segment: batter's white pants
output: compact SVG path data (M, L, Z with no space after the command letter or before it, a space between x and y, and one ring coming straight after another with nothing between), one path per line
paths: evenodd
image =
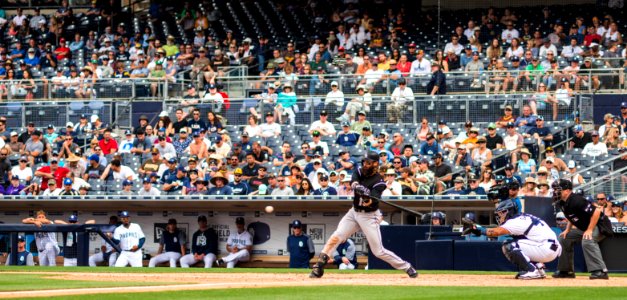
M77 258L64 258L64 266L67 267L76 267L77 265Z
M149 262L149 267L152 268L156 267L156 265L161 263L168 262L169 262L170 266L170 268L176 268L177 264L177 259L178 261L181 257L181 253L175 252L165 252L151 258Z
M249 252L245 249L242 249L236 253L232 253L227 256L222 258L222 259L226 264L228 269L229 268L234 268L237 263L241 261L241 262L245 262L249 260L250 258Z
M40 266L56 266L56 257L59 253L60 252L60 248L52 242L47 242L49 243L46 243L43 251L39 252L39 262Z
M195 264L201 260L194 259L194 254L188 254L180 258L180 264L182 268L189 268L190 266ZM202 260L203 262L204 260L204 268L212 268L213 264L214 263L216 259L216 255L212 253L207 253Z
M351 270L355 269L355 267L352 263L346 264L345 263L341 263L340 265L339 263L339 269L342 270Z
M138 250L134 252L130 251L122 251L119 256L115 264L115 267L125 267L130 264L131 267L141 267L143 266L142 261L142 253L141 249L138 249Z
M98 263L100 263L104 261L104 254L105 253L101 252L93 255L89 257L89 266L92 267L96 267ZM116 261L118 254L117 252L112 252L109 256L108 262L108 266L112 267L115 266Z
M517 241L518 246L525 257L529 261L538 263L547 263L552 261L560 255L562 250L561 246L558 241L552 242L538 242L522 239ZM556 251L550 249L554 242L557 247Z
M392 252L384 248L382 244L382 238L380 228L381 215L379 211L369 212L356 212L352 207L341 220L336 231L332 234L338 237L339 242L335 243L328 253L333 253L340 242L345 240L358 230L361 229L366 237L370 247L370 249L375 256L389 264L396 269L405 270L411 266L410 262L405 261Z

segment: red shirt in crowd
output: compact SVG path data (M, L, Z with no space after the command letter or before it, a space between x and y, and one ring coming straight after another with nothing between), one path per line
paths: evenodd
M67 174L71 172L70 171L69 169L62 167L58 167L53 173L50 166L45 166L41 168L36 171L53 175L58 187L62 187L63 185L63 179L67 177ZM41 189L42 191L48 188L48 178L43 178L42 181L41 185Z
M105 137L98 142L103 154L106 155L117 152L118 146L116 140L112 138L107 141L106 141Z

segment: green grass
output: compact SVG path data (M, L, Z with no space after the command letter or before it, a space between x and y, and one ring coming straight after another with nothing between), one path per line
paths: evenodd
M153 300L166 299L183 299L187 300L198 299L240 299L244 300L283 299L313 300L328 299L357 299L362 300L373 299L377 300L386 299L435 299L439 300L446 299L519 299L525 297L535 297L566 299L601 299L605 300L614 299L625 299L626 288L574 288L540 287L503 288L499 287L484 288L478 287L413 287L369 286L334 286L330 287L301 287L279 288L229 289L203 290L194 291L112 294L86 295L71 297L73 299L90 299L97 298L98 300L115 299L130 299L134 300L147 299ZM70 297L46 297L50 299L66 299Z
M72 280L54 279L54 276L39 274L9 274L0 276L0 292L14 291L35 290L60 289L83 288L119 287L135 286L158 285L172 284L173 283L143 282L126 282L104 281L88 281Z
M116 268L100 267L96 268L90 267L29 267L7 266L0 266L0 273L9 271L14 272L78 272L101 273L275 273L279 274L294 273L308 274L311 270L305 269L273 268L235 268L233 269L219 268L206 269L202 268L191 268L187 269L177 268L173 269L164 267L156 268ZM511 275L516 272L486 271L467 271L437 270L418 270L420 274L455 274L478 275ZM326 269L325 272L332 273L371 274L398 274L403 272L396 270L356 270L342 271L335 269ZM611 273L610 276L615 277L627 277L627 273ZM588 276L590 273L578 273L578 276Z

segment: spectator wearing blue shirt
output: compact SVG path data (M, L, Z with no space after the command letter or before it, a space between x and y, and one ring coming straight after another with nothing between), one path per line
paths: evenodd
M18 41L15 45L15 47L9 54L9 58L14 61L22 59L26 57L26 49L23 48L22 43Z
M388 84L388 88L393 91L398 85L399 79L403 77L401 71L397 69L397 61L394 59L390 59L389 62L389 69L385 71L383 76L384 80L387 80Z
M232 189L228 184L228 179L227 179L223 176L221 172L216 172L214 176L212 177L210 181L214 186L215 187L210 188L207 194L210 195L230 195L234 194Z
M337 138L335 143L343 147L352 147L356 145L359 139L360 135L350 130L350 124L348 121L344 121L341 125L342 125L342 132L339 133Z
M419 154L425 156L425 155L429 156L433 156L438 153L442 153L442 149L438 142L434 138L433 134L429 133L426 138L426 141L421 144Z
M168 168L163 173L160 180L161 184L170 183L171 183L176 179L177 169L177 162L176 158L169 158L171 159L167 160L166 164Z
M327 173L323 173L320 177L318 181L320 188L315 190L313 194L314 195L321 195L325 196L332 195L337 195L337 191L334 187L330 186L329 185L329 179L328 175L325 174Z
M522 111L522 115L516 118L515 123L516 126L520 128L523 133L527 133L531 128L536 127L536 122L535 124L536 116L532 115L532 111L529 105L524 105Z
M181 156L189 146L191 144L192 140L189 136L186 128L182 128L179 132L179 138L173 142L173 145L175 149L178 156Z
M468 177L468 181L469 185L465 192L465 195L485 195L487 194L485 190L481 187L479 185L479 181L477 177L477 176L472 173L470 173Z
M227 184L231 187L233 196L234 195L248 195L251 191L249 186L246 182L242 180L243 172L244 171L240 168L236 168L233 173L234 177L234 181Z
M466 190L464 188L464 179L460 176L459 176L455 178L454 183L453 189L446 192L446 195L464 195L466 194Z
M348 175L352 175L354 170L355 170L355 165L357 165L357 162L355 160L351 158L350 151L346 150L342 150L341 152L340 150L340 157L335 163L335 171L340 172L345 170Z
M34 67L38 65L40 60L38 56L36 54L36 50L33 48L29 48L27 54L23 59L23 63L24 63L30 67Z
M81 33L76 33L75 36L74 41L71 42L69 46L70 51L73 53L83 48L85 44L80 34Z
M511 164L509 164L505 166L505 177L502 181L506 184L510 184L513 182L522 183L522 179L517 175L514 175L514 171L515 167Z

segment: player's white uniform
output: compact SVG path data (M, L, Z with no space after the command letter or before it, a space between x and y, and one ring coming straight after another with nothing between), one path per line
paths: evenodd
M141 248L134 252L130 250L135 246L139 246L139 242L141 238L145 238L145 235L139 225L135 223L130 223L129 227L127 228L121 225L116 228L113 235L113 239L120 241L119 245L122 251L119 256L115 264L115 267L125 267L129 264L133 267L142 267L142 253Z
M38 251L39 262L40 266L56 266L56 256L60 253L60 249L57 241L55 232L37 232L34 234Z
M500 226L507 229L515 240L518 247L528 261L539 263L544 263L551 262L561 254L561 246L554 231L542 220L532 215L526 214L522 214L514 218L508 220Z
M252 237L249 232L245 230L241 233L236 232L238 231L231 232L228 238L227 243L230 247L236 247L241 250L235 253L231 253L227 256L221 259L227 264L227 268L233 268L237 263L241 261L245 262L250 259L250 253L245 248L253 245L253 241Z
M106 250L104 254L102 251L93 255L89 257L89 266L91 267L95 267L99 263L103 262L108 255L108 266L112 267L115 266L116 260L118 256L118 253L114 251L113 247L107 243L106 243L104 239L102 239L102 245L104 245Z

